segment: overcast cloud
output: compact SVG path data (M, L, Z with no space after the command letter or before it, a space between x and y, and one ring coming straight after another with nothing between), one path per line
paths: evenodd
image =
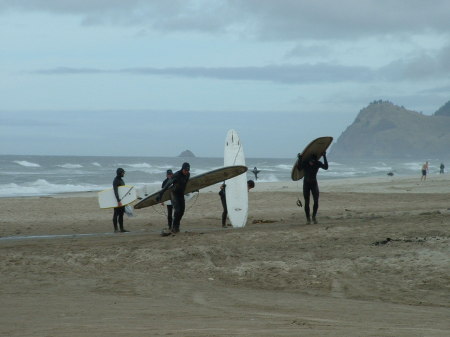
M222 149L216 147L223 142L227 128L241 129L248 138L241 137L249 149L250 156L289 156L315 137L329 135L337 138L354 119L358 111L374 100L383 99L429 115L450 99L450 31L448 21L450 2L442 0L340 0L254 0L32 0L0 0L0 132L0 153L56 154L59 150L50 146L52 134L46 134L55 122L61 137L67 137L67 154L96 154L114 154L114 150L97 147L91 140L107 136L107 132L120 132L125 119L130 133L149 131L144 137L126 137L129 142L116 148L133 148L133 155L174 155L188 147L203 156L220 156ZM149 150L141 150L133 144L149 137L154 143L164 136L171 129L173 144L162 143ZM193 128L220 141L204 142L186 133ZM93 135L94 129L80 126L95 123L107 131ZM157 118L161 113L171 117L173 121ZM30 132L32 127L41 128L42 133ZM280 139L275 150L273 138Z

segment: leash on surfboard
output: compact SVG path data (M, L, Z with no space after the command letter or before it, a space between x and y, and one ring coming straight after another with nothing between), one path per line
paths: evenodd
M298 195L296 203L298 207L302 207L303 206L300 197L301 199L301 192L300 194L299 184L297 180L297 187L299 191L299 197Z
M120 198L122 199L126 197L126 196L130 194L131 190L135 187L133 186L131 186L129 190Z
M193 207L194 207L198 199L200 192L199 194L199 190L196 194L195 198L186 210L187 211L191 209ZM192 192L190 193L194 193L196 192Z
M152 212L159 214L157 215L162 215L165 217L167 217L167 209L165 206L167 205L159 203L152 206L151 209L154 211ZM198 192L197 192L194 200L190 203L189 207L187 207L185 211L187 211L191 209L196 203L198 199L200 193ZM154 207L158 205L162 208ZM192 192L190 193L194 193L196 192Z
M165 205L164 205L160 203L158 204L156 204L151 207L151 209L154 211L152 212L159 214L157 215L162 215L167 216L166 209ZM159 208L163 211L158 210L158 207L154 207L158 205L162 208Z

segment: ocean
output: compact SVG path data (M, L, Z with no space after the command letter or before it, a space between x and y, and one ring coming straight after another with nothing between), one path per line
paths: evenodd
M179 170L183 161L188 161L191 165L191 177L223 166L223 158L197 158L161 157L119 157L97 156L44 156L0 155L0 197L45 196L71 192L99 191L111 187L117 167L123 167L126 171L125 179L126 184L140 186L152 184L160 186L167 169ZM331 179L376 176L385 176L389 171L401 176L412 175L420 176L420 172L423 162L417 161L379 162L381 161L337 162L329 160L329 171L319 171L319 179ZM246 163L249 169L247 175L250 180L255 178L251 171L255 166L261 171L258 176L258 182L267 182L290 181L290 174L295 158L246 158ZM440 162L430 160L430 174L438 174Z

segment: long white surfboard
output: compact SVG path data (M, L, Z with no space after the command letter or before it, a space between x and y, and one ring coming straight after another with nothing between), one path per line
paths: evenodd
M243 227L246 225L248 214L248 198L247 177L245 173L244 173L226 181L226 197L228 213L228 217L233 227ZM224 166L239 165L245 166L245 159L243 146L237 133L234 129L228 131L225 142L224 155Z
M113 208L118 207L117 199L116 199L113 188L104 190L98 193L98 200L100 208ZM118 189L119 197L121 200L123 206L127 205L131 203L137 199L136 190L133 186L124 185L126 186L119 186Z

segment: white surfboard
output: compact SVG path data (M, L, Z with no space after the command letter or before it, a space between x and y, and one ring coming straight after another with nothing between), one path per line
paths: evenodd
M226 181L226 197L228 213L228 217L233 227L243 227L246 225L248 214L248 199L247 178L246 173L244 173ZM232 129L228 131L225 142L224 155L224 166L240 165L245 166L245 159L243 147L239 137L236 131Z
M113 188L104 190L98 193L98 200L100 208L113 208L118 207L117 199L116 199ZM118 189L119 196L121 200L123 206L127 205L131 203L137 199L136 189L132 186L126 185L124 186L119 186Z

